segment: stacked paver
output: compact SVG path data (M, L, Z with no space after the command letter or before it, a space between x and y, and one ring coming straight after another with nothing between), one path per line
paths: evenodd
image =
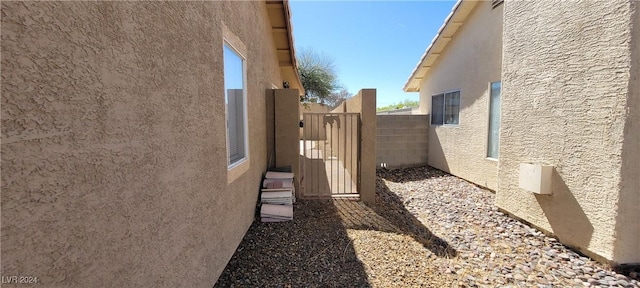
M268 171L262 184L260 201L261 203L260 216L262 222L277 222L293 220L293 204L295 201L295 188L293 184L293 173L287 172L282 172Z

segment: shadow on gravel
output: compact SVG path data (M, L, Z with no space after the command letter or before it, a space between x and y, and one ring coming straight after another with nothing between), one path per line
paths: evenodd
M457 256L457 251L444 240L432 233L426 226L407 210L402 201L395 193L391 192L381 177L377 177L376 182L376 204L370 207L379 215L383 217L393 225L402 231L403 234L409 235L426 248L439 257L453 257Z
M214 287L370 287L364 265L358 258L352 242L347 233L347 229L369 230L409 235L438 257L454 257L457 253L447 242L436 236L406 209L401 199L387 187L380 174L376 179L376 204L367 206L363 202L348 200L299 200L294 206L294 221L278 223L262 223L257 217ZM439 171L430 172L431 177L438 176ZM402 178L395 181L416 181ZM395 177L391 174L385 177Z
M331 200L299 200L294 206L294 221L277 223L263 223L256 219L249 230L214 287L370 287L362 262L357 257L337 208Z

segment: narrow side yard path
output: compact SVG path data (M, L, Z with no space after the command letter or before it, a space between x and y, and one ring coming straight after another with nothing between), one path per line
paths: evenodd
M215 287L504 287L640 287L635 272L628 276L618 274L596 262L579 255L542 233L499 212L493 204L494 194L455 177L429 167L378 171L376 205L368 206L360 202L345 200L310 200L296 202L294 222L266 223L254 222Z

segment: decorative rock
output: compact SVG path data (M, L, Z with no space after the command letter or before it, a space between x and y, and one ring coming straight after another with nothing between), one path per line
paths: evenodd
M500 212L494 204L495 194L438 170L426 167L392 170L379 170L376 185L376 204L368 206L359 202L348 202L350 209L344 209L342 200L301 200L295 204L296 221L285 224L271 225L257 222L252 225L215 287L264 287L277 283L293 287L334 287L357 286L382 287L537 287L561 287L616 286L639 287L637 272L632 272L624 277L583 256L577 254L556 240Z
M474 277L471 275L467 275L467 279L471 281L475 281L476 280L475 277Z
M625 275L621 274L615 274L616 279L621 280L627 280L627 277Z
M631 286L631 284L625 280L621 279L619 280L617 280L617 284L624 287Z

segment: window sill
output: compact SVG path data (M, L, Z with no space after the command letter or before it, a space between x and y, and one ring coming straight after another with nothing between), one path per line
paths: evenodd
M250 162L248 158L244 158L244 159L237 162L229 166L228 165L227 178L227 184L231 184L241 176L247 171L248 171L250 166Z
M499 159L495 158L487 157L484 159L494 162L499 162Z

